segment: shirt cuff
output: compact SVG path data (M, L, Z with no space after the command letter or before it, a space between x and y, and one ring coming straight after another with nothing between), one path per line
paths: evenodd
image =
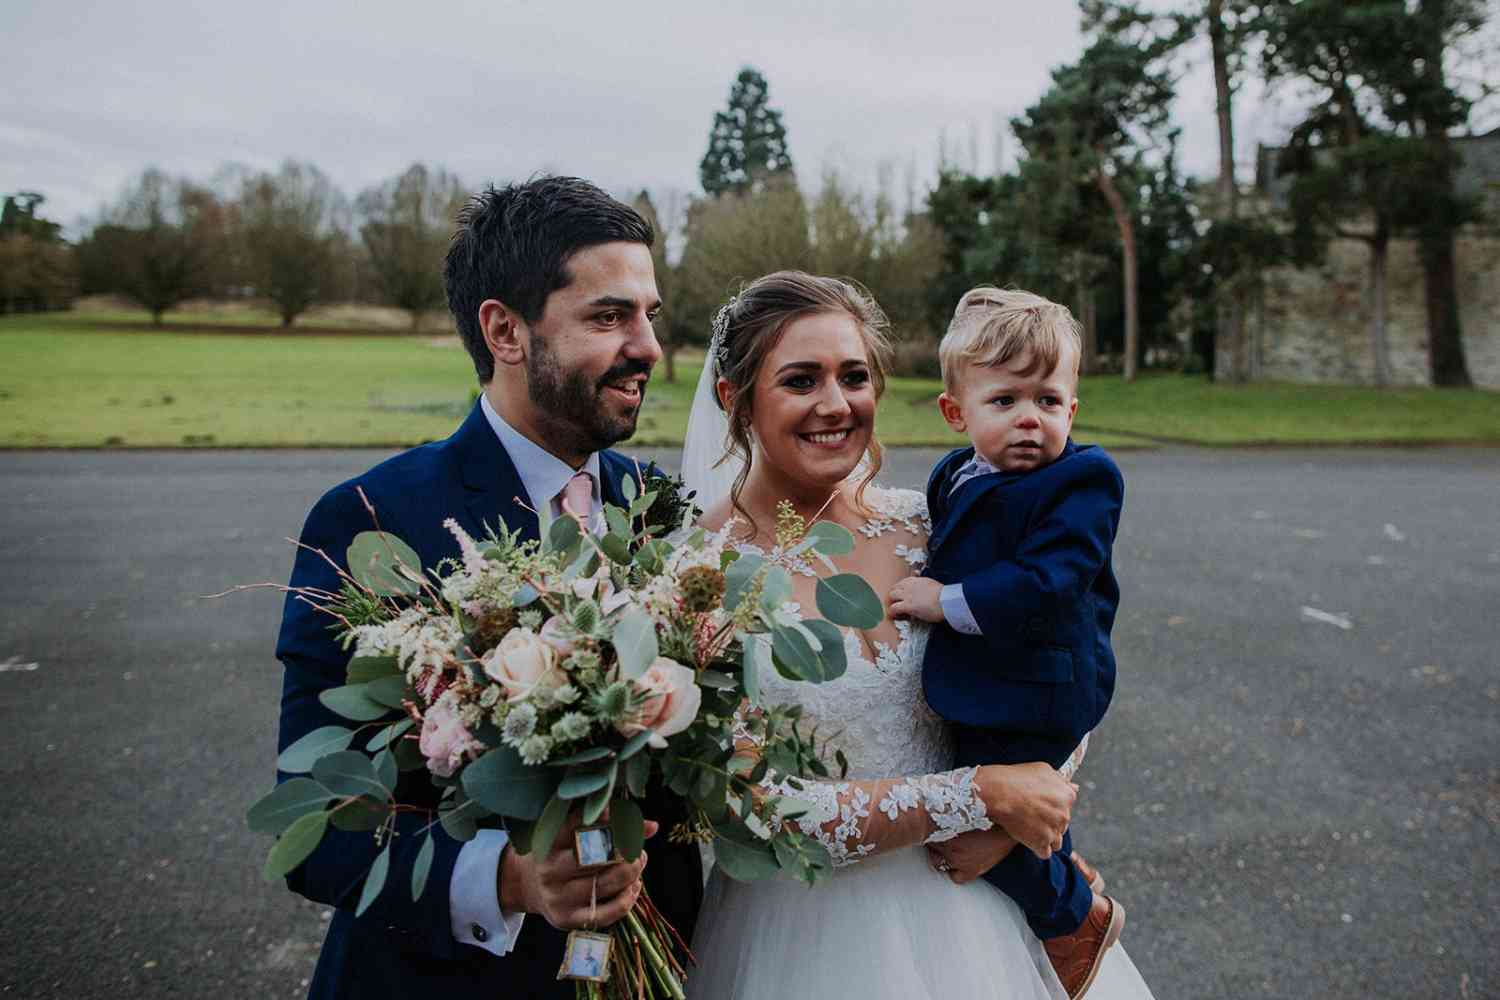
M973 615L963 592L961 582L943 585L940 595L940 602L946 623L962 634L974 636L982 635L982 630Z
M451 927L454 938L461 943L473 945L500 957L511 951L520 933L525 913L507 913L500 908L498 896L498 875L501 856L508 842L508 833L500 830L481 830L461 848L451 876L449 894Z

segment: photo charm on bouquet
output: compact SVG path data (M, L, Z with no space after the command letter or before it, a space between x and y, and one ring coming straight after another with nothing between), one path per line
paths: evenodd
M575 930L568 934L562 965L557 978L598 982L606 982L609 977L609 957L612 940L609 934Z
M605 827L579 828L574 835L575 854L579 868L585 870L607 867L620 859L614 850L613 837L609 828Z

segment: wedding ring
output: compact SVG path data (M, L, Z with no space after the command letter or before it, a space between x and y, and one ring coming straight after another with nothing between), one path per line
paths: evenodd
M948 873L952 871L952 865L945 859L939 859L935 864L936 869L940 872L944 873Z

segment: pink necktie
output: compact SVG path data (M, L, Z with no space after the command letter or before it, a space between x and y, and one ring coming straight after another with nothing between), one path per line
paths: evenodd
M584 528L588 528L592 510L592 476L586 472L580 472L567 482L561 493L561 506L563 510L579 519Z

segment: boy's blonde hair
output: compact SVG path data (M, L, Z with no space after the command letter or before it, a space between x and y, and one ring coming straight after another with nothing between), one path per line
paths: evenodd
M1031 362L1022 374L1030 375L1039 370L1049 373L1057 367L1065 345L1073 349L1075 386L1082 345L1080 325L1066 307L1029 292L981 285L963 294L938 349L944 387L951 395L958 391L961 373L967 366L1002 366L1028 354Z

